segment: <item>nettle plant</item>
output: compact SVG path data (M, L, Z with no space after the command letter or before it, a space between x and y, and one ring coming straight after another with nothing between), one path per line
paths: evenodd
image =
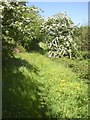
M68 58L76 57L78 52L77 42L78 42L77 30L78 28L67 15L66 13L60 13L55 15L51 17L50 17L43 23L44 29L44 31L46 35L45 41L47 42L49 51L48 54L49 57L53 57L57 58L65 56L70 57Z

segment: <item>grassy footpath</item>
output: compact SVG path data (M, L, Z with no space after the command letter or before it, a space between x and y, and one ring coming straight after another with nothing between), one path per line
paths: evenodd
M78 118L82 117L86 118L88 113L88 95L87 88L88 88L87 84L80 79L72 70L63 63L63 60L58 61L58 62L38 53L21 53L15 56L15 58L8 61L7 62L8 64L4 63L3 68L3 117L22 117L20 118L27 117L39 117L37 118L45 117L49 117L74 118Z

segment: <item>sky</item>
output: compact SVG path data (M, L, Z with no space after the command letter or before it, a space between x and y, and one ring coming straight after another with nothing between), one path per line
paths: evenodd
M31 6L33 5L42 9L44 12L40 14L45 18L46 18L61 12L66 12L68 15L76 25L78 24L83 25L87 25L88 23L88 2L29 2L28 1L27 6Z

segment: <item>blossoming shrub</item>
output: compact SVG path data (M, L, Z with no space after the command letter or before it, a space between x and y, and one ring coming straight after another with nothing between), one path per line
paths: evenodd
M27 49L25 50L30 50L31 44L30 44L34 39L34 45L39 41L41 37L41 33L38 31L40 31L41 17L39 14L39 9L33 6L32 7L28 7L18 2L14 2L4 1L6 2L1 2L0 6L0 10L2 11L1 19L2 17L2 38L3 50L3 54L4 58L7 56L12 56L13 54L12 55L13 51L13 48L19 44L23 46L23 47Z
M44 31L46 32L46 36L45 40L47 41L49 50L49 57L59 57L68 56L70 58L73 56L77 56L77 39L78 41L77 32L78 27L74 25L74 24L70 18L68 17L66 13L60 13L55 15L51 17L50 17L45 21L43 25L44 27Z

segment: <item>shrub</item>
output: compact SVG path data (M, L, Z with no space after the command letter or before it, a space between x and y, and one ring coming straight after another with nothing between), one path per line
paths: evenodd
M59 57L68 56L70 58L74 56L76 57L78 52L77 51L77 38L78 40L77 29L78 29L77 26L75 26L71 19L65 14L64 13L60 13L48 18L43 25L44 25L44 31L46 31L46 36L45 40L48 44L49 52L49 57Z
M25 48L27 49L25 50L30 50L31 44L30 44L33 40L34 42L34 46L38 44L37 43L41 40L41 37L42 39L40 31L41 27L40 25L42 20L40 15L39 14L39 9L33 6L31 7L30 8L18 2L14 2L4 1L6 2L2 2L0 6L2 11L2 16L1 14L2 20L2 38L3 50L2 48L3 52L3 57L4 59L8 57L9 56L13 56L13 48L16 47L17 43L21 45Z
M89 30L88 26L81 26L78 31L79 33L79 44L78 42L79 46L79 49L82 51L88 51L89 47L89 39L88 30L89 32L88 28Z

